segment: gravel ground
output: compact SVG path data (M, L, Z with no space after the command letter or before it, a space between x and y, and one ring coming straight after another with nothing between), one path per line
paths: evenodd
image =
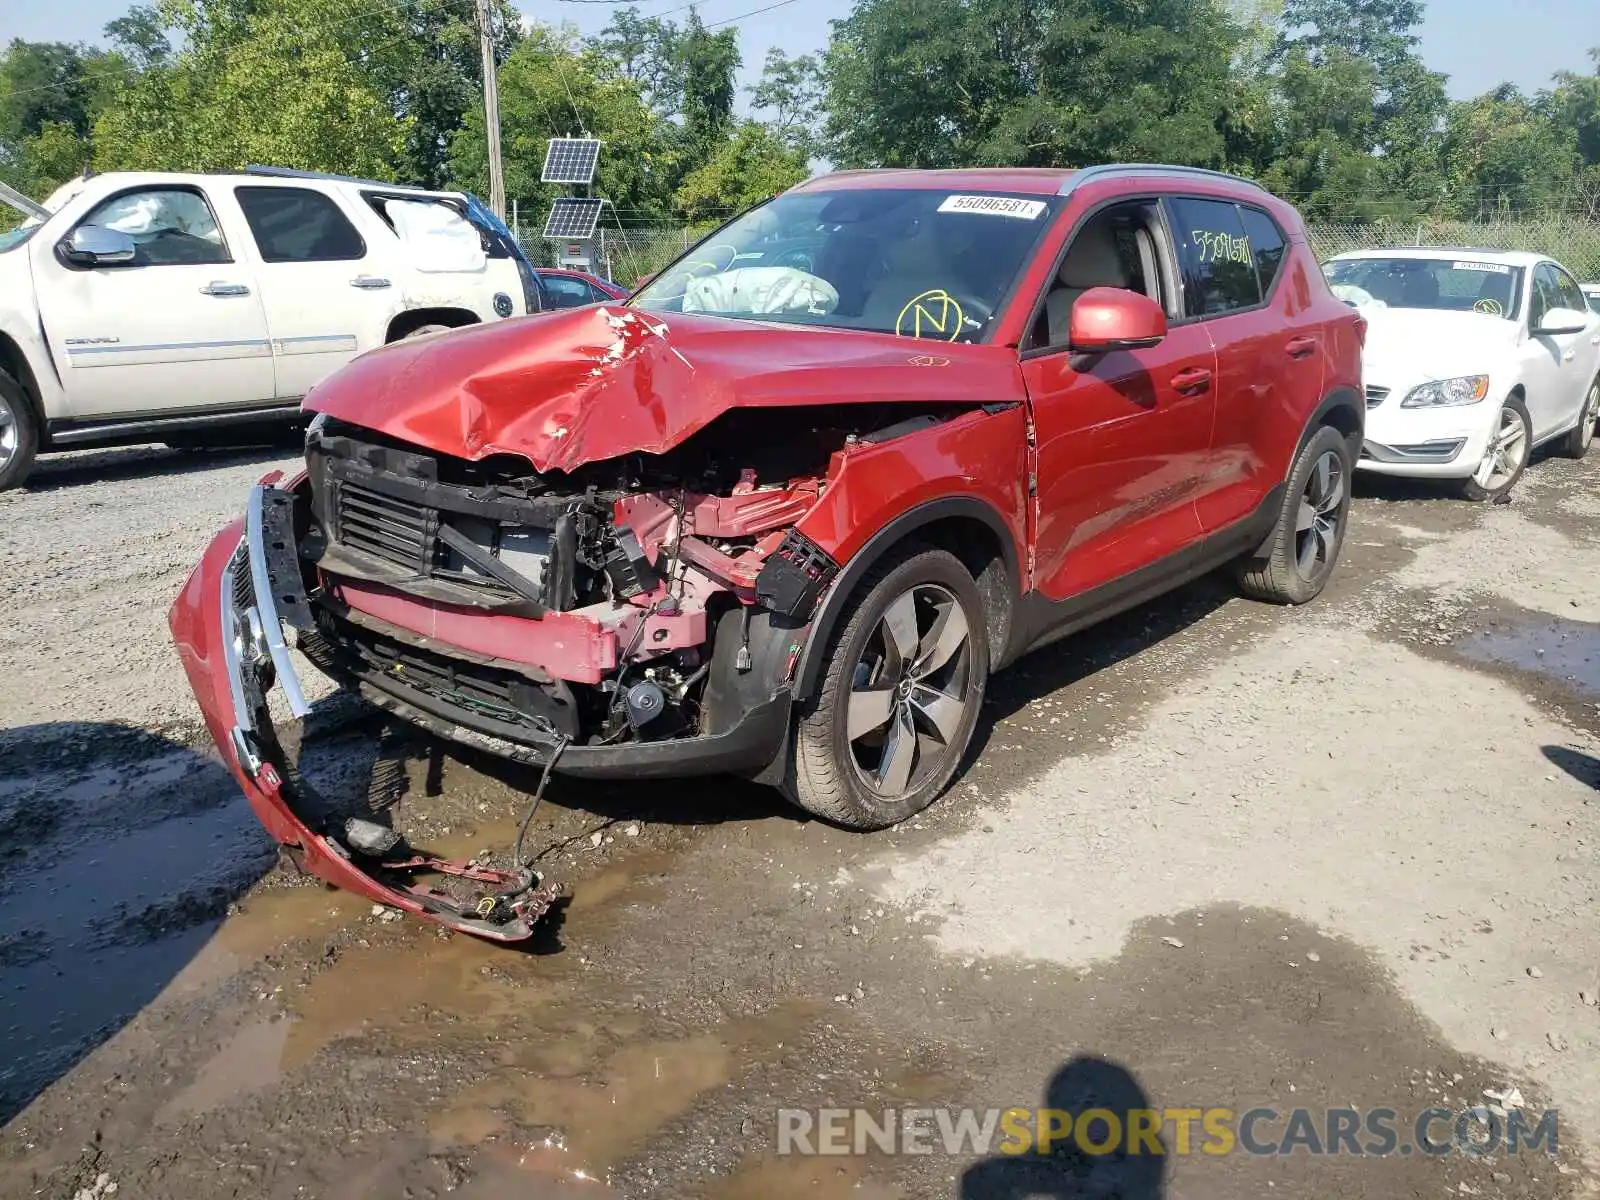
M1212 579L1033 656L994 682L972 761L944 802L899 830L859 837L803 821L763 791L734 782L554 787L534 837L574 897L530 953L508 952L383 913L286 873L207 746L165 633L164 611L208 537L279 458L129 451L46 459L28 491L0 496L7 683L0 700L0 1026L14 1052L0 1070L0 1196L179 1197L895 1197L1593 1197L1600 1127L1600 935L1594 928L1600 747L1600 462L1538 461L1508 507L1466 506L1399 483L1365 484L1336 582L1314 607L1285 611L1242 602ZM940 1106L1394 1108L1401 1128L1434 1104L1458 1111L1515 1086L1529 1109L1560 1109L1559 1153L1269 1157L1180 1154L1169 1127L1161 1157L777 1156L776 1108ZM415 746L400 811L414 838L458 854L508 843L531 782L518 772ZM337 704L306 747L307 767L328 790L365 788L378 728Z

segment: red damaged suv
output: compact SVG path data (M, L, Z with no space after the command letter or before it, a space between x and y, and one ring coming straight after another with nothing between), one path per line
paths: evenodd
M256 487L243 518L218 535L172 608L171 626L209 728L270 833L326 880L490 938L524 938L546 902L525 869L473 873L317 814L292 782L265 699L277 685L295 719L307 712L288 647L377 706L433 734L566 775L594 778L740 774L777 787L815 816L858 829L888 827L925 807L949 784L973 733L988 675L1027 652L1212 569L1232 564L1247 595L1284 604L1312 600L1330 577L1345 533L1352 462L1362 442L1361 317L1330 294L1292 207L1243 179L1181 167L1113 165L1076 170L871 171L835 174L803 184L722 227L628 300L402 342L364 355L310 392L305 473ZM467 895L413 882L427 868L489 884Z

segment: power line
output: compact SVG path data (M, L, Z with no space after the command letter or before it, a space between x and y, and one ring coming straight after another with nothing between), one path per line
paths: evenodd
M719 21L705 24L704 28L709 29L736 23L749 17L772 11L797 2L797 0L776 0L778 2Z

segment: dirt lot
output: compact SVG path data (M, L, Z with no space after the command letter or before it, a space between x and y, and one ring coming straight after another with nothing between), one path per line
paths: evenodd
M1030 658L996 682L973 761L944 803L899 831L860 837L802 821L764 792L736 783L553 788L534 835L574 898L532 953L510 952L385 915L285 872L202 737L164 627L164 610L207 537L274 457L194 457L145 450L46 460L28 491L0 496L0 651L0 1034L0 1195L7 1197L761 1197L1567 1197L1600 1191L1600 934L1595 926L1600 765L1600 462L1538 461L1509 506L1475 508L1408 487L1365 485L1336 584L1318 605L1292 612L1248 604L1210 580ZM1221 1157L1170 1152L1160 1157L777 1156L777 1108L926 1106L1393 1108L1402 1132L1429 1106L1460 1110L1515 1085L1528 1109L1560 1108L1558 1154ZM528 777L418 748L401 809L438 846L463 853L507 843L524 806ZM363 787L377 730L336 705L309 749L329 786Z

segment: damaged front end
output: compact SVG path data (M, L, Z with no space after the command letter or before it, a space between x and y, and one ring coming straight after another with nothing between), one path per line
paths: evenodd
M221 533L172 609L173 632L209 726L269 831L328 881L483 937L524 939L555 896L516 857L509 872L486 872L480 863L450 863L364 838L319 817L286 765L265 697L277 685L293 720L308 712L288 646L378 708L433 735L551 772L596 779L736 774L785 787L796 669L820 605L845 561L887 514L972 475L975 462L1022 453L1024 421L1016 403L932 402L917 396L916 363L893 338L862 340L883 401L805 402L795 378L827 361L827 334L803 337L787 364L766 364L767 397L753 392L747 329L710 342L701 326L670 342L663 329L601 309L530 322L519 343L508 324L360 359L311 399L305 474L287 483L269 478L252 493L245 521ZM1010 464L995 507L1022 518L1021 471ZM1015 362L994 355L989 396L1015 386ZM438 888L417 883L418 872L444 873L471 886ZM964 347L967 371L985 369L984 347ZM402 384L413 391L407 404L392 402ZM706 403L687 403L691 384Z

